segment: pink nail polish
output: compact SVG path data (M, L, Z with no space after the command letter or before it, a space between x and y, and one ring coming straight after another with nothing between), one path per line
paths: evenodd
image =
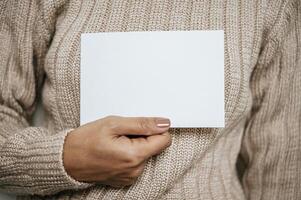
M156 118L156 123L157 127L164 128L171 126L170 125L170 120L166 118Z

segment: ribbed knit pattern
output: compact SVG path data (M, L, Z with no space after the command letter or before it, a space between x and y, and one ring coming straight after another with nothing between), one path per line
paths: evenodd
M97 199L116 200L146 199L150 200L167 199L206 199L210 200L227 199L244 200L301 199L301 27L301 0L127 0L82 0L1 0L0 6L0 190L20 194L19 199ZM150 158L143 173L134 185L119 189L101 185L78 182L67 174L62 163L62 152L65 137L69 131L79 126L79 115L80 39L81 33L94 32L191 30L219 30L225 30L225 128L174 128L170 130L172 137L172 145L159 155ZM37 100L41 96L47 116L43 127L33 127L30 122ZM245 167L240 181L236 168L238 156ZM178 81L185 81L186 77Z

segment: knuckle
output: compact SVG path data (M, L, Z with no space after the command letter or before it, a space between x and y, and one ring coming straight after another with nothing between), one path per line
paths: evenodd
M126 158L127 162L131 165L129 166L136 166L140 164L143 160L143 157L140 152L135 149L129 149L126 154Z
M109 129L111 130L115 130L118 129L118 125L117 121L118 117L114 115L110 115L108 116L107 116L104 118L105 120L104 126Z
M136 157L134 158L132 158L131 162L130 160L130 165L131 167L135 167L139 165L141 162L141 160Z
M151 129L151 125L150 120L146 119L148 118L143 117L139 120L138 124L139 128L141 128L143 130L150 130Z
M137 168L136 168L131 172L130 177L136 179L137 178L143 173L144 169L143 167L139 167Z

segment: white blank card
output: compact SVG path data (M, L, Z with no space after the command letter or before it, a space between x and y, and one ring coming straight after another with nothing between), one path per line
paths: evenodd
M116 32L86 33L81 35L81 61L80 84L80 121L81 125L109 115L157 117L168 117L171 121L171 127L224 127L224 31L161 31L139 32Z

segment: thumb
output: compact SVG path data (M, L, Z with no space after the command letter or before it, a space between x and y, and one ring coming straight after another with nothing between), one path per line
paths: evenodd
M119 135L151 135L158 134L166 132L169 128L171 123L169 119L168 118L156 117L130 117L114 116L110 116L111 120L110 124L113 124L113 133Z

